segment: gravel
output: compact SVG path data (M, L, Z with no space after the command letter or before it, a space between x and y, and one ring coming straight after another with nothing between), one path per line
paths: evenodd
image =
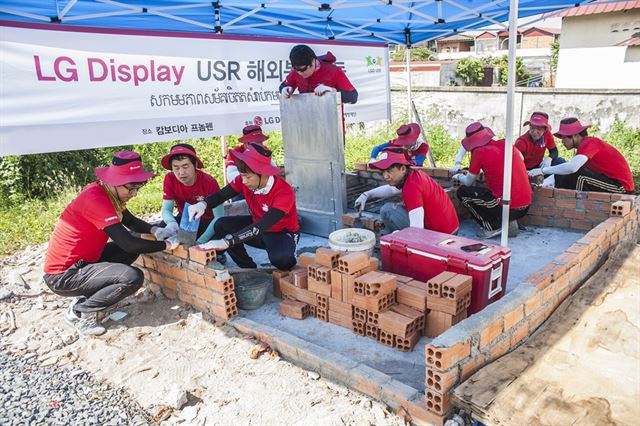
M114 389L108 385L95 380L85 371L77 367L71 369L56 367L40 367L36 357L20 356L2 351L0 355L0 425L106 425L153 425L153 421L135 401L123 389Z

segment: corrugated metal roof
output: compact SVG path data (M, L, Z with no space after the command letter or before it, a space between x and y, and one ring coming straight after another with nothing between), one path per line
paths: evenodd
M456 41L471 42L475 41L473 37L461 34L456 34L458 35L453 35L439 39L436 40L440 42L445 41Z
M632 1L613 2L601 1L595 1L585 6L581 6L569 9L561 13L553 16L560 17L570 17L588 15L606 13L621 11L640 8L640 0L636 0Z

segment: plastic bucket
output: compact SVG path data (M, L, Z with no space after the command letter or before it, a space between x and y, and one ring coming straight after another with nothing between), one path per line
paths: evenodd
M269 286L272 280L271 275L267 273L259 271L246 271L233 274L238 308L246 310L253 310L258 308L264 304Z
M345 252L367 252L371 254L375 245L376 239L375 233L367 229L353 228L347 228L332 232L329 236L329 244L332 249Z

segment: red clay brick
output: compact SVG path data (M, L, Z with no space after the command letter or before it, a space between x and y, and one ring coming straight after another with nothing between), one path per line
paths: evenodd
M465 342L460 342L451 347L436 347L431 344L428 344L425 349L426 365L434 368L438 370L447 370L461 360L467 358L470 354L471 349L469 341L463 341Z
M552 188L537 188L534 192L534 194L541 197L545 197L550 198L554 196L554 189Z
M449 402L450 394L441 394L429 389L425 389L425 403L428 410L433 412L439 415L443 415L447 413L449 408Z
M571 199L557 199L556 202L556 207L562 209L571 210L575 210L576 208L576 202L575 198Z
M492 360L496 360L497 359L508 352L510 348L510 338L507 337L499 341L495 345L490 348L489 352Z
M590 200L601 201L610 202L611 200L611 194L607 193L593 192L589 192L588 199Z
M544 309L540 309L540 310L531 316L528 321L528 326L529 330L533 332L539 326L543 323L546 317L545 315L545 311Z
M310 264L314 264L315 262L315 255L312 253L304 252L306 253L301 253L298 257L298 265L305 268L309 266Z
M554 198L558 199L559 198L571 198L575 199L576 197L576 192L575 190L563 189L554 189Z
M525 304L525 316L528 316L535 312L541 307L542 303L542 293L540 292L536 292Z
M570 227L573 229L585 230L589 230L595 226L595 225L592 221L586 220L572 220L570 223Z
M510 330L513 326L522 320L524 316L524 305L519 305L516 309L504 315L504 330L506 331Z
M510 345L512 349L516 346L526 338L529 331L529 322L523 322L518 326L514 329L510 339Z
M461 382L465 381L487 363L483 355L479 355L473 358L472 358L461 365L460 368Z
M216 256L216 250L200 250L195 246L190 248L189 249L189 259L194 262L204 265L207 265L210 261L215 260Z
M502 334L503 328L503 319L499 318L481 331L480 336L480 340L479 344L481 350L488 346Z
M440 393L446 393L455 386L458 380L458 368L457 366L445 372L442 372L430 367L426 367L426 387Z
M585 211L573 210L566 210L562 213L565 218L578 219L584 219L586 214Z

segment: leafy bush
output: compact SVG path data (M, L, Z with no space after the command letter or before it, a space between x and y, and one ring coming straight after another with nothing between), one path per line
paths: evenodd
M425 47L415 47L410 49L410 55L411 61L431 61L435 60L436 56L435 52ZM394 61L405 61L406 49L399 49L391 53L391 59Z
M481 61L470 57L464 58L459 61L456 67L456 76L462 79L465 83L465 85L476 85L483 80L484 76L484 67Z
M495 64L501 69L500 85L506 86L508 81L508 55L504 55L500 58L495 60ZM524 65L521 57L517 56L516 59L516 82L529 79L531 75Z

